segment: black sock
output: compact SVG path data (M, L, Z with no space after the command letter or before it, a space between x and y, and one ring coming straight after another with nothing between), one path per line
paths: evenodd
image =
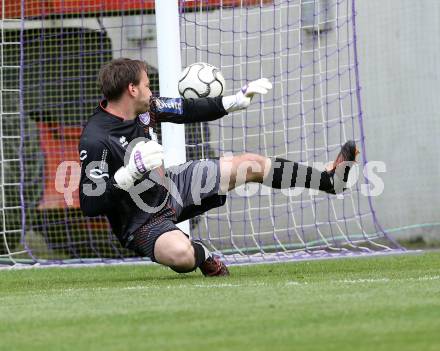
M207 257L209 254L207 250L204 246L204 245L197 241L191 241L191 243L194 249L195 259L195 268L199 267L208 257Z
M263 184L276 189L282 189L296 187L310 188L323 191L334 194L334 190L332 182L332 178L326 170L322 172L318 169L281 158L276 158L271 160L272 165L269 174L263 182Z

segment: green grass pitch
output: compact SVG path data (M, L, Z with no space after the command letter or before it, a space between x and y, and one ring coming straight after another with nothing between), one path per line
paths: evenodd
M194 350L375 350L440 350L440 252L422 254L354 259L327 260L279 264L232 267L230 277L209 279L202 277L199 272L180 275L157 265L114 266L87 268L61 268L0 271L0 350L16 351L23 350L171 350L175 351Z

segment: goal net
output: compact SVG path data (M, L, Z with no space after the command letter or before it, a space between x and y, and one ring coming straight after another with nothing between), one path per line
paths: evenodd
M349 190L340 197L302 189L281 191L254 184L239 188L229 194L225 206L209 212L191 221L191 236L204 241L212 250L222 253L229 263L238 263L382 253L399 248L379 226L372 204L372 195L377 189L368 176L375 170L367 166L356 47L355 7L352 0L194 0L180 2L182 67L197 61L207 62L220 68L227 82L225 95L235 93L247 81L265 77L273 81L274 89L243 112L236 112L216 122L187 125L185 130L187 159L198 159L250 152L281 157L319 167L334 159L343 143L350 139L356 140L361 150L359 167L355 168ZM159 92L155 24L154 1L105 1L101 0L63 1L2 1L1 42L1 184L0 263L33 262L45 263L133 261L141 259L121 247L112 233L105 218L84 218L78 202L79 160L77 145L81 129L100 99L95 77L101 65L116 57L140 58L148 62L153 92Z

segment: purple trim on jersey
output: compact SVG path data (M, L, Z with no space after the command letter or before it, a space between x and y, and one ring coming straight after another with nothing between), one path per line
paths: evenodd
M241 89L242 93L245 94L248 88L248 84L245 84Z

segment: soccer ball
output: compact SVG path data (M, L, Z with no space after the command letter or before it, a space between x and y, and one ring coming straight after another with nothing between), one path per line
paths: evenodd
M212 65L202 62L198 62L190 65L183 70L179 78L178 89L181 96L187 98L216 97L222 95L225 89L225 80L219 69Z

